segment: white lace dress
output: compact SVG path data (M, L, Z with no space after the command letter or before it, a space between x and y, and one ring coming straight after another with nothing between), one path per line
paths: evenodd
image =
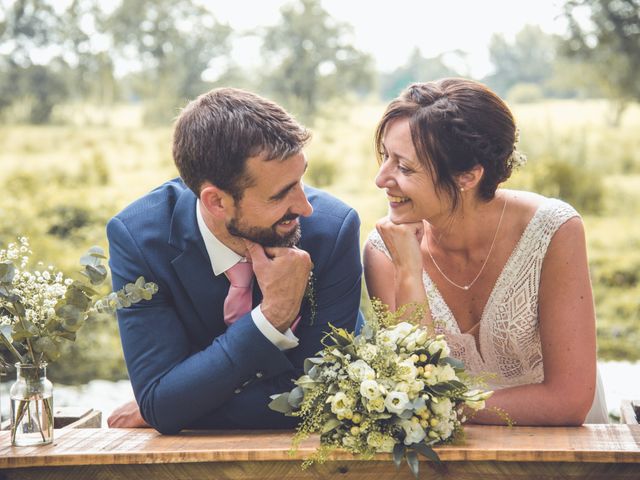
M552 237L561 225L578 214L571 206L557 199L546 199L539 207L530 221L498 278L488 300L479 324L479 340L481 356L476 346L475 338L470 333L462 333L450 309L427 273L423 271L423 280L436 329L445 334L453 356L464 362L466 369L474 374L491 374L487 382L492 389L499 389L518 385L540 383L544 379L542 351L538 321L538 291L543 260ZM608 419L603 387L598 372L595 399L585 423L608 423ZM389 256L386 246L375 229L368 237L369 243Z

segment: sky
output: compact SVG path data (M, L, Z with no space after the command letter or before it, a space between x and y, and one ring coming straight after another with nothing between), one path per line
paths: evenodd
M510 39L527 24L537 25L547 33L564 33L566 25L560 15L563 2L556 0L422 0L322 0L322 5L333 18L351 24L354 32L353 42L356 47L372 55L379 70L388 72L405 63L415 46L419 48L424 56L429 57L459 49L468 53L467 61L468 73L478 78L490 73L491 67L488 54L488 45L493 34L501 34ZM235 30L249 32L254 31L258 27L276 24L279 18L279 9L288 2L284 0L202 0L214 13L218 20L230 24ZM251 66L259 61L259 46L255 39L249 38L235 42L234 59L242 65Z

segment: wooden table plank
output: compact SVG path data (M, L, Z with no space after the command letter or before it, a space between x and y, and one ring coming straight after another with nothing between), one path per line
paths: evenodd
M211 462L265 462L282 461L294 463L309 456L319 443L317 437L307 440L293 455L289 455L292 433L288 431L193 431L165 437L150 429L76 429L78 430L56 430L54 444L37 447L10 447L9 431L0 433L0 469L49 466L160 464ZM556 427L498 427L469 425L465 429L466 437L463 443L438 447L437 451L443 461L498 462L568 462L640 464L640 425L594 425L570 428ZM355 461L359 459L345 452L335 452L330 458L334 460ZM388 462L391 455L379 454L375 459Z
M306 470L301 470L299 462L286 461L248 462L215 462L136 465L95 465L27 468L0 470L0 479L5 480L164 480L333 480L416 480L405 464L397 471L391 461L330 461L319 465L315 464ZM640 470L637 464L546 462L447 462L444 467L436 469L428 462L420 462L420 479L429 480L639 480Z

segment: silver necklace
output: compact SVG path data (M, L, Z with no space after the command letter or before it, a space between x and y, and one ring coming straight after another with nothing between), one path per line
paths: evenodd
M470 283L466 285L460 285L452 280L444 273L435 260L430 250L428 235L426 237L426 244L428 253L434 265L444 279L452 285L460 289L467 291L473 286L480 276L488 262L496 241L498 232L500 228L505 212L508 198L505 198L505 200L500 218L488 253L485 261L482 265L478 273Z

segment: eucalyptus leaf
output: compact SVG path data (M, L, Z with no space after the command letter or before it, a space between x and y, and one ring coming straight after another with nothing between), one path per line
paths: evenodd
M101 264L102 260L106 259L103 249L96 246L92 246L80 259L80 265L85 266L97 266Z
M293 409L292 408L288 401L289 392L285 392L276 396L272 396L273 399L268 405L269 408L280 413L287 414L291 413Z
M11 284L15 276L15 267L12 261L4 261L0 263L0 283L5 284Z
M12 311L12 314L17 317L25 319L26 315L26 310L22 301L18 300L17 301L13 301L11 306L5 305L5 309L6 308L10 311Z
M463 362L458 359L451 357L447 357L443 359L443 363L448 364L454 368L455 369L463 370L465 367Z
M340 419L339 421L336 417L332 417L324 423L323 428L322 426L321 434L325 434L333 430L342 424L341 423Z
M15 300L13 299L18 299L20 298L13 294L13 291L11 287L11 283L6 285L0 284L0 298L5 299L5 300L11 302Z
M428 459L439 464L442 463L438 455L433 449L433 448L421 442L422 443L416 443L411 446L419 453Z
M0 334L4 336L9 342L13 342L11 333L12 331L12 326L10 325L0 325Z
M317 380L322 370L321 369L318 365L314 365L311 369L309 369L308 373L307 373L310 378L314 380Z
M64 305L56 310L56 314L60 317L63 328L68 331L75 332L81 327L84 322L84 314L80 309L73 305Z
M375 330L366 320L361 330L361 334L365 339L370 340L374 337L375 333Z
M75 307L81 311L86 311L90 304L90 297L87 296L78 285L78 281L71 284L71 285L67 287L67 290L63 299L63 304L71 305ZM57 305L56 310L57 312Z
M418 457L416 452L409 449L406 453L407 462L411 471L417 480L418 477L419 471L419 462Z
M106 279L107 275L107 268L103 265L86 265L85 269L82 273L87 277L88 277L92 285L100 285Z
M304 361L304 366L303 366L305 374L309 374L309 370L315 366L316 365L320 365L324 362L322 358L316 357L309 357L311 358L306 358Z
M296 410L299 408L304 398L304 390L300 387L295 387L289 394L288 398L288 402L291 407Z
M299 386L305 388L311 387L315 385L316 385L317 382L307 375L302 375L304 376L299 377L294 383Z
M397 469L399 469L402 463L403 458L404 458L405 451L405 447L402 443L398 443L394 445L393 452L393 460L395 465Z

